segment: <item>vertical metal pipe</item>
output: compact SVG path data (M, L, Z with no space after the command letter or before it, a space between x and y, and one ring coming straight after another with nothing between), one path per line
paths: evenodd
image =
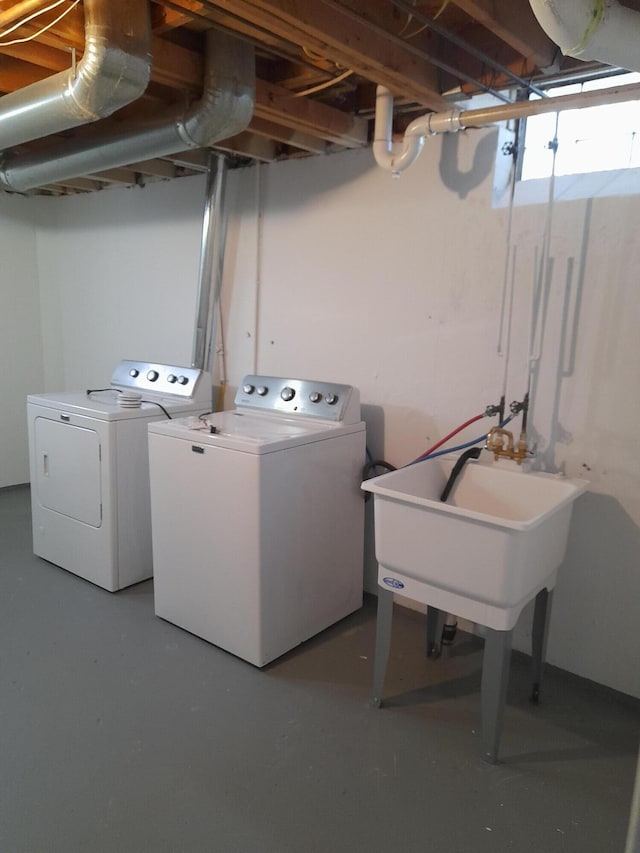
M192 357L192 367L204 369L210 372L215 355L215 340L216 334L215 307L220 295L226 236L226 215L224 209L224 199L226 184L226 167L227 163L225 155L210 153L203 216L200 261L195 326Z

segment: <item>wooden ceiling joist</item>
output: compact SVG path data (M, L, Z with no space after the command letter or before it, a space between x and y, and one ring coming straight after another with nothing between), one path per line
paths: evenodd
M414 99L428 108L443 109L445 103L437 91L437 71L416 56L410 45L393 38L380 27L361 17L355 18L351 10L329 0L319 0L304 4L291 0L214 0L212 5L259 23L262 27L335 62L345 68L398 92L410 90Z
M150 82L144 95L110 117L64 133L61 137L82 144L126 133L148 121L162 120L199 99L203 86L205 32L214 27L251 42L256 48L256 96L253 118L244 132L215 144L215 150L232 153L236 163L325 154L333 150L366 146L371 137L376 85L381 83L393 92L397 130L413 115L429 110L448 110L457 91L472 95L488 86L495 89L513 88L513 74L528 79L580 69L597 70L603 67L563 58L536 21L528 0L362 0L152 0L151 11L153 61ZM0 32L16 23L17 44L0 43L0 94L13 92L66 69L82 59L86 39L82 2L44 33L41 26L54 21L60 10L51 9L23 24L24 16L50 6L50 0L0 1ZM40 190L49 195L88 192L110 186L130 186L206 171L211 152L197 149L163 158L150 159L44 186ZM52 147L52 138L30 140L7 154L9 158L45 152ZM129 0L107 0L115 5Z
M544 32L539 25L528 3L498 2L494 0L451 0L455 5L459 7L540 69L552 66L558 53L558 48Z

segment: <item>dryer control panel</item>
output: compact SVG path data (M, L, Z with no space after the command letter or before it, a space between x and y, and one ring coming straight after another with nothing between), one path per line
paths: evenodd
M301 416L341 422L347 424L360 422L360 402L358 389L347 385L318 381L259 375L247 375L238 389L235 400L236 407L257 409L266 412L270 411L293 416Z
M196 400L202 397L209 400L209 406L211 397L210 388L206 388L208 376L200 369L189 367L127 360L123 360L117 366L112 376L111 383L113 387L132 389L143 392L189 400Z

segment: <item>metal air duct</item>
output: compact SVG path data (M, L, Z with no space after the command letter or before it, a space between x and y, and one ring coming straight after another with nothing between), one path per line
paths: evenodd
M221 31L209 30L206 34L206 48L203 92L201 98L189 107L173 108L150 120L122 124L118 130L91 140L74 140L51 145L44 152L16 157L7 156L0 164L0 187L23 191L75 177L122 166L141 160L167 156L186 149L212 146L215 142L235 135L246 128L252 118L255 96L255 63L253 46Z
M0 98L0 150L97 120L107 116L141 96L147 87L151 71L151 26L148 0L116 0L84 0L85 47L82 59L77 65Z
M530 0L531 7L540 25L547 34L560 48L563 54L586 60L593 60L634 71L640 71L640 12L620 5L616 0Z

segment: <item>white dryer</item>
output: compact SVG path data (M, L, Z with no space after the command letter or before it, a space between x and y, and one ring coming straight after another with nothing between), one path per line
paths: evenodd
M150 421L210 411L212 402L211 377L198 369L135 361L121 361L114 371L109 389L30 395L27 399L30 462L33 540L35 554L110 591L115 591L152 576L152 559L148 467L147 426Z
M359 392L352 386L266 376L247 376L235 398L236 409L200 418L190 417L149 425L149 438L155 614L259 667L263 666L362 606L364 513L360 484L365 455L365 425L360 418Z

